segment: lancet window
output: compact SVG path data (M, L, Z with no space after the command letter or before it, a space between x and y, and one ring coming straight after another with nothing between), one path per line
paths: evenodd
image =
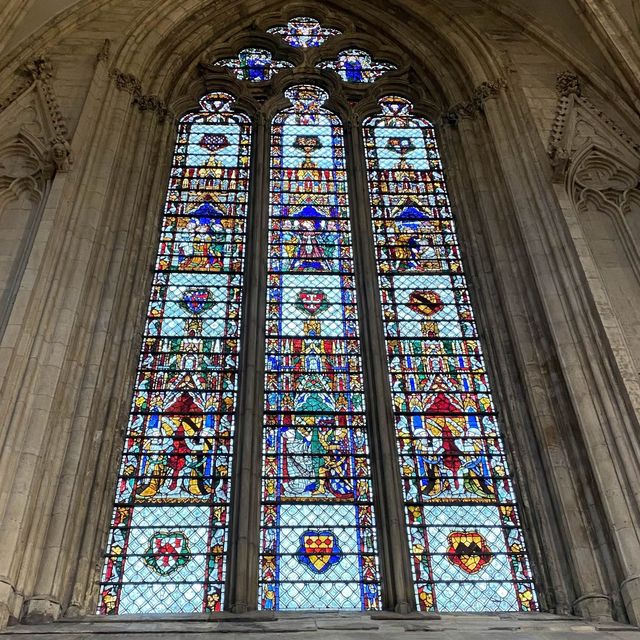
M261 607L266 608L293 609L334 608L337 601L343 609L379 608L376 544L357 303L343 130L339 118L321 106L329 96L316 86L294 86L285 93L293 105L276 116L271 127L271 182L268 260L263 497L261 544Z
M180 121L135 387L116 490L115 503L101 585L98 610L102 613L179 612L221 609L223 599L228 538L230 485L235 419L248 193L251 125L249 119L232 109L232 96L214 92L202 98L201 109Z
M395 425L411 556L419 607L444 611L536 609L535 592L527 559L512 485L462 266L456 233L433 126L427 120L411 115L412 104L402 97L388 96L380 100L381 114L364 121L364 133L373 229Z
M200 612L240 606L271 610L370 610L396 606L389 594L413 589L417 609L432 611L525 611L539 608L513 486L471 306L433 125L413 111L413 103L379 84L398 64L380 61L363 49L345 48L332 58L314 52L342 33L306 16L267 29L260 48L246 47L206 68L209 91L198 108L180 120L152 288L100 587L98 611L102 614ZM214 90L229 69L247 88L246 98L266 123L262 136L228 93ZM405 530L386 531L376 516L393 501L404 506ZM240 540L255 540L244 547L251 556L253 580L237 581ZM300 68L273 53L283 42L302 51L305 61ZM334 72L350 87L349 99L328 92ZM400 483L397 497L383 480L383 457ZM369 378L373 365L389 373L385 388L374 388ZM378 112L361 119L357 103L370 104L371 91L378 96ZM390 425L368 408L387 397ZM407 571L391 567L389 548L399 550ZM250 172L250 158L269 158L265 171ZM367 196L354 188L358 171L367 176ZM381 344L373 344L375 327L383 327ZM260 446L236 446L239 436ZM354 228L370 230L354 242ZM345 116L362 125L344 128ZM377 273L362 270L368 259ZM396 447L383 451L384 437ZM245 274L245 255L253 267Z

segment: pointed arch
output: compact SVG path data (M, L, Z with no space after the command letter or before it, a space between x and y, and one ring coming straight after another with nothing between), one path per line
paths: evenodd
M141 352L116 490L115 503L101 583L98 610L104 614L129 613L165 613L215 611L222 608L225 578L231 471L239 368L240 313L242 300L251 134L249 117L235 111L231 94L211 93L201 98L200 109L183 117L179 124Z
M406 520L418 608L425 610L454 611L537 610L537 599L520 526L517 504L464 275L457 237L433 125L428 121L413 115L411 102L400 96L387 96L380 99L381 114L365 120L363 129L386 348Z

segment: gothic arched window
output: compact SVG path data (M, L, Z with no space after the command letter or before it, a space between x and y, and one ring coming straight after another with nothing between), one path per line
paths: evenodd
M360 119L357 109L397 66L351 46L322 56L325 42L341 34L312 18L298 17L267 30L258 47L245 47L206 66L208 92L198 109L180 120L146 324L99 595L99 611L104 614L218 611L225 608L366 610L407 606L397 594L414 592L414 606L422 610L458 611L537 610L537 603L514 494L464 276L433 125L416 114L409 99L376 89L379 113ZM267 124L254 125L218 87L246 83L246 95ZM302 50L306 62L298 69L281 54L282 42ZM404 529L388 527L393 506L406 517ZM245 275L245 255L253 262ZM349 86L348 100L338 84ZM345 117L359 125L344 127Z
M200 111L184 117L180 122L137 376L118 480L99 606L100 613L175 612L220 609L223 595L230 494L229 478L232 461L236 401L248 193L251 125L248 118L232 110L232 96L214 92L202 98Z

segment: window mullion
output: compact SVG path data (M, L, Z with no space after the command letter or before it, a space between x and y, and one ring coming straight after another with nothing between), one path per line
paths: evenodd
M250 191L248 216L242 333L241 376L239 389L232 500L228 561L228 582L226 608L237 613L257 609L259 542L261 444L263 415L264 377L264 346L266 282L266 244L268 217L268 194L269 138L264 114L260 112L254 118L251 160Z
M399 463L395 438L395 430L382 318L367 182L367 173L360 121L354 114L346 128L345 137L353 235L356 282L361 311L359 315L362 340L362 354L369 430L381 569L383 605L385 609L404 613L416 609L403 507L403 497L398 470Z

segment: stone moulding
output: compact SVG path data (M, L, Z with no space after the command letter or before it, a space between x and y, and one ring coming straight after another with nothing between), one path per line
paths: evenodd
M51 134L48 144L50 151L51 159L59 172L67 172L71 167L73 160L68 131L59 103L51 82L53 74L53 65L46 57L42 56L34 59L22 67L18 73L23 77L17 84L14 90L4 100L0 101L0 114L22 95L34 86L41 97L46 109L47 127Z
M150 94L144 94L141 81L134 75L123 71L115 67L108 69L108 74L115 84L118 90L126 92L133 96L133 104L137 105L140 111L150 111L154 113L159 117L161 122L170 114L169 110L165 102L159 96ZM111 60L111 40L105 39L102 46L96 56L96 61L98 65L103 64L108 66Z
M573 149L574 127L569 125L573 110L577 107L581 107L604 126L609 132L613 139L617 138L621 143L640 155L640 144L636 143L628 134L605 114L587 97L583 93L580 78L573 71L565 71L557 74L556 85L556 91L558 95L558 101L555 117L551 127L547 149L553 171L554 182L563 182L575 150Z
M487 100L497 97L500 93L508 88L508 83L504 78L500 77L492 81L485 81L480 84L473 90L471 100L464 102L459 102L443 112L441 119L443 123L452 126L456 126L460 118L473 118L482 111Z
M134 75L123 71L117 68L113 68L109 70L109 76L114 82L118 90L131 94L134 103L141 112L150 111L156 114L162 123L169 115L169 110L165 102L158 95L144 94L141 81ZM107 63L110 57L110 46L105 40L105 44L97 56L98 62Z

